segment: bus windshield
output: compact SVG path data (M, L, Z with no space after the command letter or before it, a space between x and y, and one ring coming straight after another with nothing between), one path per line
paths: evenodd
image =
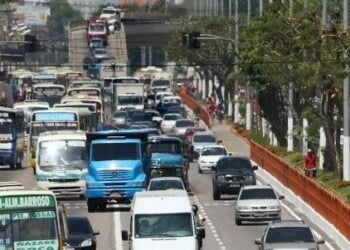
M0 134L3 135L7 135L9 136L8 140L11 140L12 136L12 135L14 132L14 125L11 119L7 118L0 118Z
M79 169L81 170L86 168L86 161L85 157L86 151L85 142L84 140L69 139L65 140L57 140L43 141L39 143L38 152L38 164L42 171L50 171L55 168L74 169Z
M59 228L56 209L56 201L53 195L42 194L24 195L15 195L3 194L0 198L0 249L8 250L17 249L39 249L38 245L43 249L59 249Z

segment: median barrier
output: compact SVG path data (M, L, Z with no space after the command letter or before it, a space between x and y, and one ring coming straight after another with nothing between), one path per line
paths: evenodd
M277 180L281 184L292 192L296 196L300 197L309 207L308 209L304 204L300 204L301 211L309 216L312 212L310 208L314 210L319 215L324 218L326 222L332 224L337 231L345 237L337 244L344 246L348 249L350 248L350 205L346 203L336 196L330 191L321 186L318 182L311 178L307 177L292 166L285 162L283 160L252 140L250 144L251 152L250 154L252 162L253 161ZM315 216L315 219L309 218L313 221L318 224L320 217ZM322 229L328 233L331 232L322 226Z
M206 109L191 96L187 94L183 93L181 93L179 94L183 102L187 107L193 111L198 107L199 107L200 112L199 116L200 118L207 126L209 128L211 127L209 114L208 113Z

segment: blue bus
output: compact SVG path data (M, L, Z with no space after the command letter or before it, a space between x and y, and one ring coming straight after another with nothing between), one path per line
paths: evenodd
M4 107L0 107L0 164L4 165L8 164L11 169L20 168L22 167L22 162L24 155L25 136L24 133L25 129L24 118L24 114L23 110L16 109Z
M77 111L72 109L66 109L52 108L52 109L37 111L33 112L29 131L28 142L28 156L27 154L28 161L28 165L32 167L35 174L35 164L36 144L40 133L49 131L64 130L78 130L80 126L79 121L79 115Z

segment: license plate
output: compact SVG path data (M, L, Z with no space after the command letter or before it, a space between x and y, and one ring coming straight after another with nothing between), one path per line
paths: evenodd
M241 187L239 186L241 185L232 183L231 182L230 187Z
M111 198L117 198L121 197L121 194L118 192L111 192L110 195Z
M258 217L265 217L267 215L263 214L256 214L253 216Z

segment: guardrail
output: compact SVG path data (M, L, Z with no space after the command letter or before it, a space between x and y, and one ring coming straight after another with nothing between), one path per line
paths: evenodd
M250 150L251 159L273 176L286 187L291 190L303 200L307 203L317 212L338 229L340 233L350 240L350 205L347 204L328 190L324 188L314 180L305 176L296 169L260 145L252 141L250 143Z
M195 110L198 106L199 108L200 113L199 115L200 119L208 126L209 129L211 127L210 118L210 117L206 109L201 106L192 96L191 96L187 94L181 93L179 94L184 104L188 106L190 109Z

